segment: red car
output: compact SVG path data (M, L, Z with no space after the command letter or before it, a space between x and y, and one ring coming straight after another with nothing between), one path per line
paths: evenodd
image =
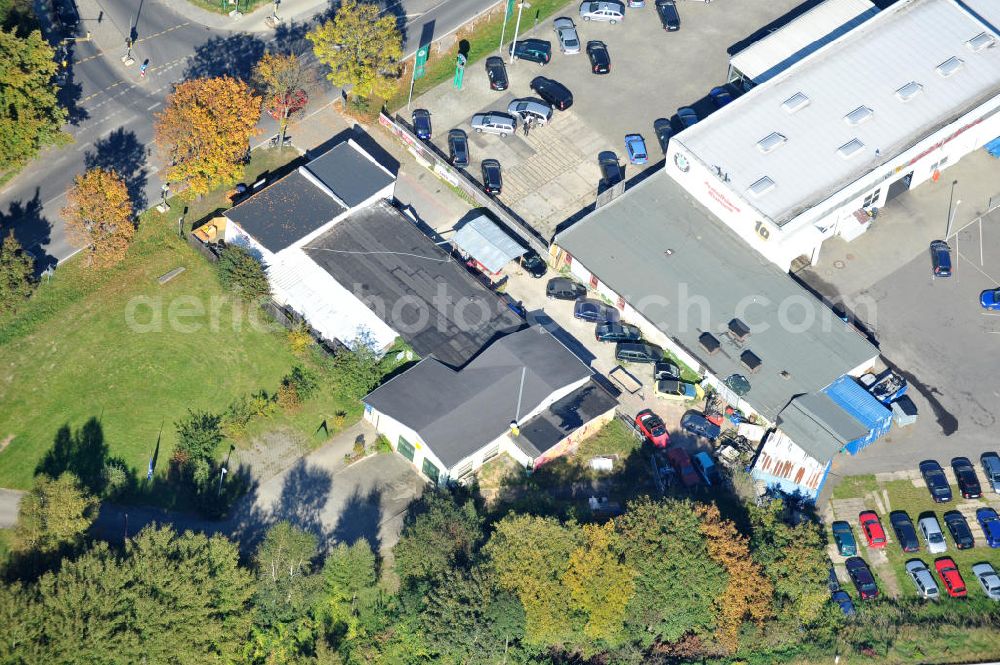
M691 458L687 452L682 447L676 446L667 450L666 454L671 464L679 475L684 486L691 487L698 485L700 481L699 477L693 466Z
M954 598L967 597L967 591L964 581L954 561L951 557L940 557L935 562L935 568L949 595Z
M669 442L669 435L665 425L661 418L648 408L639 412L636 416L635 423L644 436L656 447L665 448Z
M859 521L862 531L865 536L869 547L880 549L885 548L887 542L885 533L878 516L874 511L864 511L859 514Z

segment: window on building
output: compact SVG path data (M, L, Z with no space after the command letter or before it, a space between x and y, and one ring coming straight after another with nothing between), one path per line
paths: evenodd
M426 458L423 459L422 472L436 484L438 483L440 473L438 468Z
M876 189L876 190L865 197L862 207L866 209L875 205L879 201L880 195L880 189Z
M459 480L460 480L472 472L473 468L473 464L471 460L456 468L454 472L454 477Z
M484 452L483 457L483 463L499 455L500 449L499 445L495 445Z

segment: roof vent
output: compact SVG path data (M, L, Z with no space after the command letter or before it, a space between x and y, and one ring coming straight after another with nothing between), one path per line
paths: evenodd
M786 142L787 138L783 135L777 132L773 132L769 135L757 142L757 147L762 153L766 154L771 152Z
M851 126L857 126L870 119L873 114L873 110L866 106L860 106L852 111L844 117L844 121Z
M936 68L937 73L942 77L945 78L949 77L961 69L964 65L964 61L957 57L952 57L938 65Z
M859 140L855 138L839 147L837 151L842 158L847 159L853 156L859 152L864 148L864 144Z
M709 332L703 332L698 338L700 344L710 355L716 353L719 349L721 345L717 338Z
M895 95L899 100L904 102L908 101L917 95L922 92L923 86L915 81L911 81L895 91Z
M786 370L782 370L778 373L780 377L786 380L790 380L791 376L790 372Z
M760 197L772 190L775 186L774 182L769 176L764 176L756 181L749 187L749 191L756 197Z
M749 337L751 331L748 325L738 318L733 318L728 324L729 335L736 341L743 342Z
M978 52L984 49L993 47L996 41L994 37L988 33L983 32L965 43L967 47L974 52Z
M792 114L809 105L811 100L804 94L800 92L797 92L782 103L782 107L787 113Z
M740 357L741 364L753 373L757 371L762 364L762 360L750 350L745 350Z

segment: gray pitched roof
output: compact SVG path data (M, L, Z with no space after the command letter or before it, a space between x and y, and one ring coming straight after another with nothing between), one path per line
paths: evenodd
M338 144L320 156L305 165L306 169L350 207L359 205L395 180L394 176L349 141Z
M364 399L365 403L416 431L439 459L450 468L503 435L518 413L518 397L520 393L520 413L522 417L536 408L554 392L591 375L591 371L571 352L542 328L534 326L498 339L461 370L453 370L432 358L423 360L415 366L376 389Z
M226 217L233 221L271 252L277 253L312 232L318 229L346 211L344 207L300 173L295 171L263 189L233 208L224 213Z
M519 436L514 439L515 445L528 455L536 459L585 424L615 408L618 401L592 379L568 395L553 403L550 407L521 426Z
M420 356L432 355L451 367L461 367L494 338L525 326L524 322L507 307L505 301L478 282L467 270L426 236L407 218L385 201L381 201L353 213L303 248L310 257L403 337Z
M744 398L751 406L772 421L794 396L819 391L834 380L879 355L875 347L778 268L763 258L687 194L679 184L660 171L555 237L555 242L722 380L734 373L747 376L752 388ZM743 344L731 340L723 333L735 316L749 324L752 332ZM699 345L699 336L708 330L721 342L721 348L711 356ZM741 364L741 354L748 349L763 361L755 374Z
M793 400L778 416L777 424L782 431L809 455L818 461L825 462L833 458L847 443L869 435L868 429L824 393L815 393L801 396Z

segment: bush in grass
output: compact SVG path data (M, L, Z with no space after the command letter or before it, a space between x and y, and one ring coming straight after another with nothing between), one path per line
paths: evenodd
M226 434L231 437L235 437L242 436L245 432L248 425L255 415L253 404L251 402L251 397L247 395L241 395L232 401L226 409L222 416L222 426Z
M292 351L295 355L303 355L312 345L314 341L308 327L303 323L299 324L287 332L287 338Z
M103 493L104 498L114 498L120 495L129 489L134 479L134 475L128 467L124 460L118 457L114 457L107 460L102 471L103 487Z
M189 410L187 416L175 424L177 431L178 441L175 447L175 460L184 461L183 466L192 466L199 462L210 463L214 461L217 449L225 437L221 428L222 418L218 415L202 411Z
M376 439L375 445L376 451L380 454L390 453L394 451L389 441L385 436L380 434Z
M240 297L250 300L259 300L269 297L271 293L264 265L244 248L237 245L226 245L221 252L216 267L219 278L224 287L237 293Z
M304 401L315 395L319 387L319 382L316 373L310 369L300 365L295 365L289 373L282 380L282 388L291 388L296 394L299 401Z
M250 396L250 407L254 417L267 418L274 414L276 407L276 398L263 389Z

